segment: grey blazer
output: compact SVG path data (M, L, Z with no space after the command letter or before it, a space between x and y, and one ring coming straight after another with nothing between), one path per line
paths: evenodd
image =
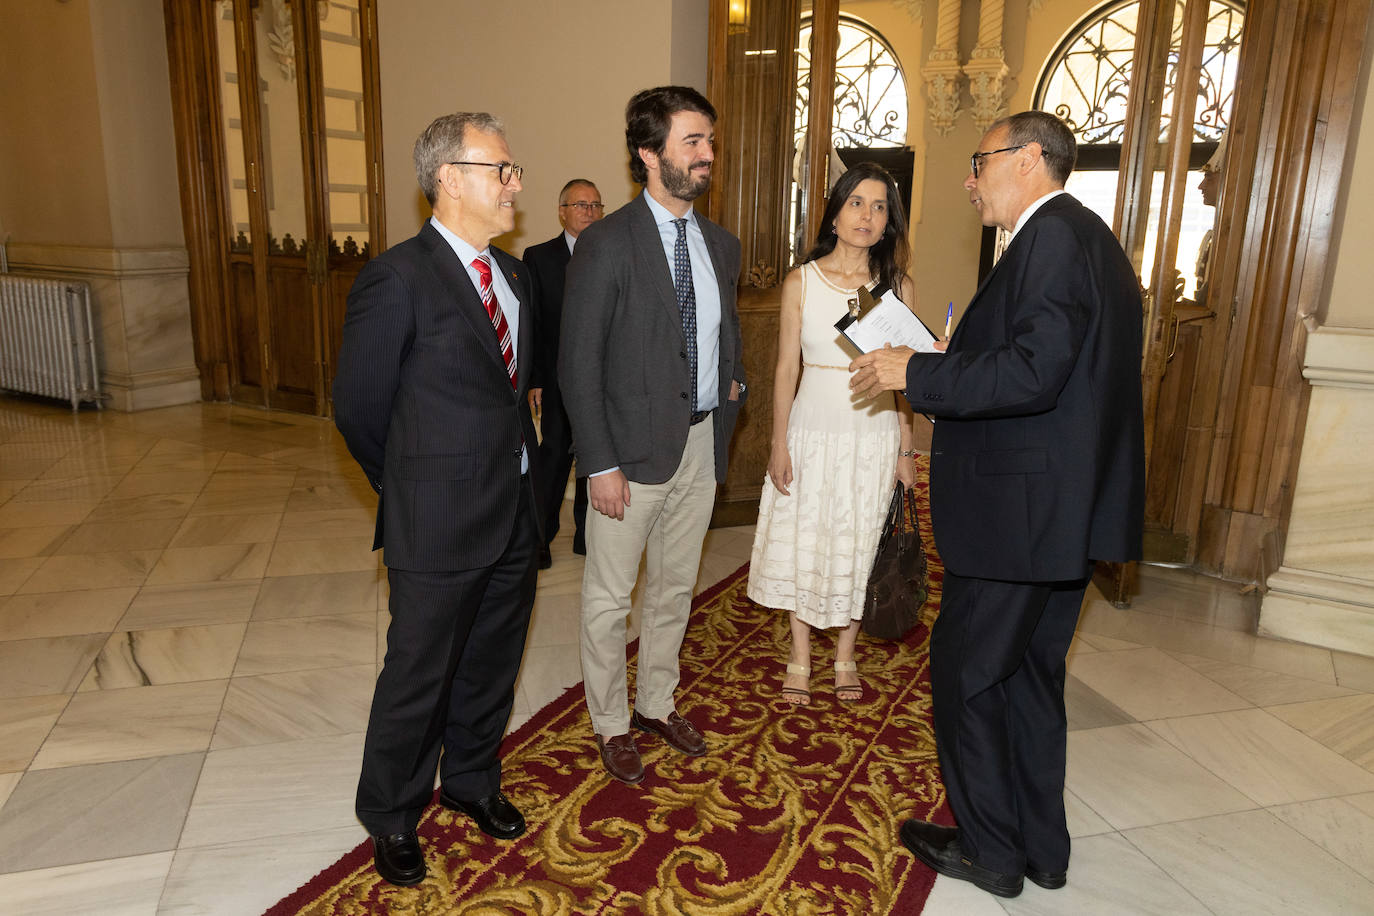
M690 423L690 374L683 331L669 264L650 210L642 195L584 230L579 237L566 277L558 373L566 410L571 420L577 465L581 476L618 466L629 480L653 485L670 479L681 461ZM714 269L721 300L719 379L719 407L714 413L716 479L725 480L729 443L744 395L741 336L736 300L741 258L739 239L697 213ZM731 380L740 382L740 399L728 400Z

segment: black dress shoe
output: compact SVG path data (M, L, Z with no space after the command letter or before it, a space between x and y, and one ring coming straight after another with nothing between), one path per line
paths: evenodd
M442 806L468 815L484 833L499 839L512 839L524 833L526 829L526 822L520 811L499 791L489 796L473 801L464 801L448 796L441 788L439 798Z
M380 876L389 883L400 886L412 886L419 883L425 878L427 870L416 832L412 830L403 833L373 837L375 867Z
M585 536L579 532L574 535L572 550L574 554L585 556L587 552L585 540Z
M538 568L541 570L551 568L552 562L551 551L546 547L540 549L538 563Z
M1044 889L1058 889L1065 886L1067 878L1066 872L1047 872L1034 869L1028 865L1024 873L1026 879Z
M956 837L942 844L932 844L924 838L930 828L939 826L916 820L906 820L900 828L900 837L903 843L918 859L941 875L967 881L984 890L997 896L1009 898L1018 896L1023 890L1023 878L1021 874L1009 875L995 872L977 865L963 855Z

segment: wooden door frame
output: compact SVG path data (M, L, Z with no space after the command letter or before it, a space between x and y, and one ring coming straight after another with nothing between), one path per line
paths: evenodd
M163 5L183 224L189 263L188 280L194 350L203 400L234 401L234 337L230 316L228 252L232 236L219 80L213 64L218 58L216 4L208 2L189 3L165 0ZM376 0L358 0L362 29L362 54L370 241L373 255L385 249L385 216L381 134L380 81ZM321 352L328 339L326 291L316 307L317 370L322 373L315 413L328 413L327 387L334 355ZM255 226L256 250L267 246L266 233ZM327 273L328 235L321 235L324 257L318 259ZM314 56L313 50L300 59L307 61Z

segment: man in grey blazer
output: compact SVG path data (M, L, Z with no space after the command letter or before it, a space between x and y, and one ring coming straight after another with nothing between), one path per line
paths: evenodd
M678 658L717 482L725 479L727 449L745 391L736 293L741 255L739 239L692 210L692 202L710 187L716 113L710 102L692 88L671 86L640 91L628 103L626 137L632 175L645 193L582 232L567 271L558 373L572 426L577 467L589 476L588 552L582 591L581 650L586 699L604 765L612 776L631 785L643 780L644 771L630 727L658 735L680 752L694 757L707 752L704 737L675 709L674 693L679 681ZM626 622L641 557L647 562L634 713L629 712L625 652Z

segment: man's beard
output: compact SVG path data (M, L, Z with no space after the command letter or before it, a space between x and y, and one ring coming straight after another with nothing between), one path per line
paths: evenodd
M710 184L710 174L695 179L691 174L691 168L709 163L702 161L693 162L686 170L679 170L671 161L660 158L660 176L666 190L675 197L684 201L693 201L707 191Z

